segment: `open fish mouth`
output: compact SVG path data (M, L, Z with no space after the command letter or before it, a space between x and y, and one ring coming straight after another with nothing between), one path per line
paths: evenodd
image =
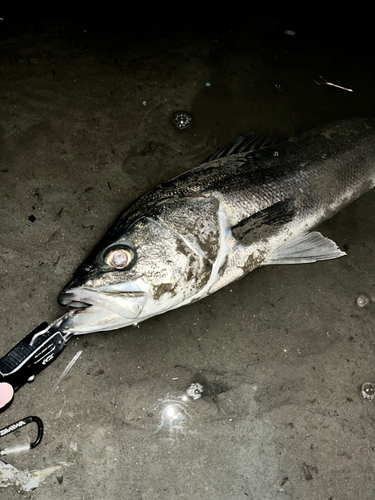
M59 302L63 305L67 307L69 307L77 309L84 309L91 306L91 305L83 302L75 301L65 302L65 298L61 298L63 299Z
M112 330L113 329L128 326L135 323L142 312L147 300L148 295L143 282L141 288L139 283L132 282L128 283L95 288L85 287L69 288L62 291L58 298L59 303L65 307L74 308L77 312L70 317L63 325L63 329L76 330L76 333L87 333L98 330L98 326L95 322L100 324L100 329Z

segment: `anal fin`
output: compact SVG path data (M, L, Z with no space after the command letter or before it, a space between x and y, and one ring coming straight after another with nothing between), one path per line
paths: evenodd
M264 265L289 264L312 263L318 261L334 259L346 255L346 253L340 250L332 240L323 236L318 232L312 232L308 233L305 233L284 244L278 248L269 256Z

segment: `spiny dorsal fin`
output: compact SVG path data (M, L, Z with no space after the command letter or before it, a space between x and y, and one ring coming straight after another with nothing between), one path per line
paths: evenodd
M235 154L246 153L253 151L262 149L278 143L282 140L274 137L265 137L257 135L254 131L247 135L241 135L226 145L219 149L213 154L207 157L201 164L206 163L222 158L230 156Z

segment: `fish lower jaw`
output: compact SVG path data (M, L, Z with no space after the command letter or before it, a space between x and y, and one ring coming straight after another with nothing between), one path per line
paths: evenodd
M92 306L85 309L71 309L72 315L65 320L60 327L64 332L76 335L80 335L92 333L99 331L109 331L137 324L136 321L129 319L127 320L119 315L107 310L99 308L95 306Z

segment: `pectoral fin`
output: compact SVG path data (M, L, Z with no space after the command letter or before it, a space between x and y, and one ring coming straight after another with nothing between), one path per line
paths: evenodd
M292 221L296 214L296 210L292 199L285 199L274 204L258 212L243 220L235 226L232 227L232 233L238 242L245 246L248 246L258 240L263 240L274 235L289 222Z
M276 249L269 257L263 265L288 264L313 263L317 261L334 259L346 255L346 253L340 250L333 241L323 236L318 232L310 232L297 237Z

